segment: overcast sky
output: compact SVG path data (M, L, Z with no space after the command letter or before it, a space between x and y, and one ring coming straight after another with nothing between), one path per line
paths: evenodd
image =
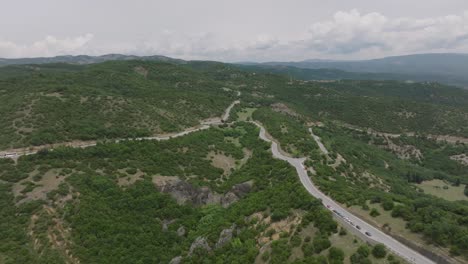
M143 55L163 55L186 59L204 59L226 61L255 61L321 59L363 59L415 53L436 52L468 52L468 0L228 0L126 0L0 0L0 57L10 58L84 54L93 55L116 53Z

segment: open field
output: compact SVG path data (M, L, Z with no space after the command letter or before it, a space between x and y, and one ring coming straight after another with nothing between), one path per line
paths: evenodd
M424 181L420 184L416 184L416 186L422 189L425 193L429 194L451 201L464 200L468 200L468 196L464 195L465 185L461 184L458 186L454 186L447 182L442 180L435 179L430 181Z

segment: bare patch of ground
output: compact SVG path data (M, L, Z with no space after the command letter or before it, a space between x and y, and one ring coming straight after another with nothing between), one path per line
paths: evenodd
M461 137L448 135L428 135L428 138L433 139L435 139L439 141L444 141L448 143L456 144L457 143L461 143L468 144L468 138Z
M141 75L145 77L146 78L148 74L148 70L141 66L138 66L134 68L134 70L136 73Z
M172 183L176 183L181 181L179 177L177 176L153 176L152 179L152 181L156 186L162 188L160 189L164 189L165 186Z
M144 174L142 171L138 170L137 171L135 174L131 175L130 175L127 173L126 173L125 169L120 169L122 170L117 170L121 173L123 173L127 175L128 176L120 177L118 180L118 185L122 187L127 186L134 184L137 180L141 179Z
M408 119L409 118L414 118L416 115L416 113L412 112L404 111L400 111L402 112L397 112L396 114L401 117L404 117Z
M302 216L299 212L295 212L292 216L290 216L283 220L275 222L271 222L271 216L264 217L260 212L260 216L258 213L252 215L251 217L256 217L258 220L257 226L259 224L265 224L269 226L257 237L257 243L261 246L271 242L280 238L280 233L290 233L296 227L300 224L302 220ZM268 235L272 232L271 236Z
M419 149L412 145L398 145L394 143L391 139L391 137L386 136L382 136L384 141L384 145L376 144L378 147L389 150L396 155L397 155L397 157L401 159L405 159L405 160L414 158L415 159L420 160L423 156L422 152Z
M376 187L387 192L390 191L390 187L384 183L384 182L381 178L376 176L372 174L367 171L366 171L360 175L364 178L365 178L369 179L370 183L370 187Z
M346 164L346 160L338 153L337 154L337 158L336 158L334 163L331 166L331 167L336 169L338 167L342 164L344 164L342 163Z
M286 105L282 103L276 103L271 105L271 109L276 112L282 113L290 116L295 117L299 116L299 114L290 108Z
M27 188L27 183L32 181L32 176L15 183L12 189L15 197L18 197L24 194L24 198L18 201L18 204L29 201L36 200L46 200L48 193L53 190L56 190L61 183L65 180L66 176L59 176L60 170L54 169L46 172L40 180L34 182L35 186L30 192L22 193L23 189Z
M468 166L468 155L464 154L458 154L460 155L456 155L450 156L450 159L457 161L463 165Z
M224 171L223 176L227 176L231 174L231 169L234 169L236 166L236 160L231 156L227 156L223 153L215 153L214 151L210 151L207 156L206 158L210 160L211 160L211 165L214 167L222 169Z

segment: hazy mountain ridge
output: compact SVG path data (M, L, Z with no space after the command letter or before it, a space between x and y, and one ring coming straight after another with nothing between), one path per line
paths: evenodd
M294 62L294 61L287 62L275 61L262 63L250 62L234 63L243 70L256 71L264 73L285 74L292 78L306 80L337 80L341 79L362 80L388 80L411 81L434 81L457 86L468 87L468 77L466 69L468 68L468 54L442 53L438 54L421 54L387 57L378 59L346 61L314 59ZM74 56L69 55L52 57L5 59L0 58L0 66L59 63L82 65L121 60L135 60L165 62L177 64L197 63L203 61L188 61L159 55L145 56L114 54L108 54L99 56L80 55Z
M26 58L20 58L10 59L0 58L0 66L12 65L25 64L35 64L58 63L83 64L90 64L103 62L107 61L124 60L133 60L154 61L163 62L180 63L184 63L184 60L176 59L164 56L159 55L147 56L125 55L121 54L105 54L107 55L95 56L83 55L79 55L75 56L69 55L50 57Z
M336 69L348 72L359 73L384 73L393 79L401 80L405 79L417 81L434 81L467 87L468 83L467 71L468 65L468 54L446 53L434 53L432 54L417 54L400 56L396 56L367 60L344 61L322 60L307 60L295 62L268 62L257 64L250 63L250 65L280 66L288 66L307 69Z

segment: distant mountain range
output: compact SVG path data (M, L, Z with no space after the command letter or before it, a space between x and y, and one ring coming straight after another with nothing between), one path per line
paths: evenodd
M74 56L68 55L64 56L48 57L28 58L8 59L0 58L0 66L12 65L31 64L59 63L80 64L90 64L103 62L107 61L126 60L135 60L154 61L158 61L176 63L183 63L186 61L158 55L150 56L137 56L133 55L113 54L106 54L108 55L96 56L80 55Z
M437 54L420 54L390 57L368 60L343 61L331 60L320 60L314 59L295 62L283 62L279 61L262 63L248 62L236 63L238 67L242 69L257 72L280 74L284 74L296 79L311 80L322 79L326 80L339 79L399 80L404 81L433 81L468 88L468 54L439 53ZM158 55L150 56L142 56L115 54L109 54L100 56L90 56L86 55L9 59L0 59L0 66L28 64L62 63L75 64L92 64L106 61L127 60L159 61L185 65L186 61Z
M338 75L351 77L360 76L361 73L367 73L363 76L378 78L380 77L400 80L405 79L417 81L435 81L468 87L468 54L444 53L438 53L434 54L419 54L389 57L379 59L348 61L320 60L308 60L296 62L277 62L255 63L242 63L243 65L256 66L260 65L264 67L268 66L273 67L283 66L305 69L334 69L344 71ZM288 69L293 72L299 71L297 70ZM301 74L305 76L305 70ZM316 72L312 71L313 76ZM359 74L349 74L351 73L359 73Z

